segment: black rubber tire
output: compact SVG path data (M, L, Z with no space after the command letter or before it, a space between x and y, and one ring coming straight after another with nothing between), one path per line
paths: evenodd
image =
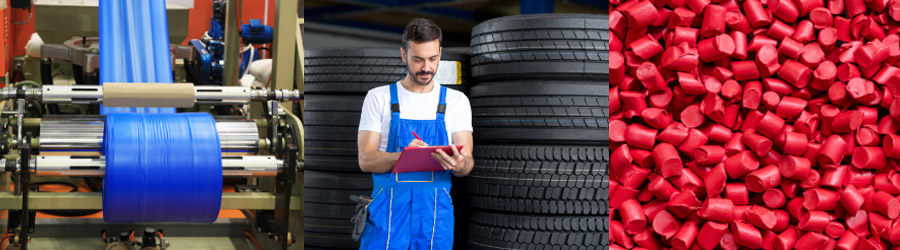
M511 214L505 214L477 211L473 211L470 219L477 224L493 227L498 227L510 229L538 231L560 231L583 232L594 232L607 231L609 226L609 216L547 216L533 215Z
M607 173L609 154L607 147L593 146L531 146L483 145L475 148L476 166L467 178L467 189L472 207L494 211L540 214L608 215L608 177Z
M324 247L327 247L327 249L359 249L359 242L353 241L350 234L331 234L315 232L304 231L304 245ZM310 249L309 247L304 249Z
M352 248L325 248L307 245L305 245L304 248L304 250L356 250L360 249L358 247Z
M590 223L608 223L608 219L602 221L600 216L554 217L547 217L523 215L510 215L490 213L473 212L468 241L469 249L601 249L609 246L609 238L606 232L609 225L599 226L583 225Z
M556 81L520 80L482 83L472 88L470 95L475 129L474 138L480 143L575 144L595 145L608 143L608 126L609 87L607 82L582 80L583 81Z
M329 248L358 249L359 243L351 239L352 224L350 219L355 213L356 204L349 199L349 195L371 195L372 183L371 175L366 173L351 173L304 170L304 245Z
M359 172L357 145L357 133L364 97L355 95L348 96L330 95L307 95L305 102L305 128L307 136L305 140L305 169L314 170ZM340 133L330 133L326 136L322 136L323 130Z
M393 83L406 76L407 68L401 57L400 48L346 48L341 49L305 50L304 91L308 94L364 94L369 90L376 87ZM460 62L462 80L460 85L444 85L465 92L471 82L468 55L446 52L441 55L441 61L455 61Z
M539 14L495 18L474 26L471 42L472 52L472 74L477 80L518 79L538 78L551 79L594 79L608 75L609 71L608 59L609 35L609 23L607 15L591 14Z

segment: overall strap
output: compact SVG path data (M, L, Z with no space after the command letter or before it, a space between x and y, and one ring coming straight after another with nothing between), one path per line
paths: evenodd
M443 120L445 115L446 107L446 100L447 88L443 86L439 86L440 88L440 92L439 105L438 103L436 118L440 120Z
M398 83L395 83L390 85L390 97L391 107L392 119L395 120L400 117L399 116L400 112L400 108L398 94Z

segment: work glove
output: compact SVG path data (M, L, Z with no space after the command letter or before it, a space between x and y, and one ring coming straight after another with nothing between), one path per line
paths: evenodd
M351 221L354 225L352 232L352 239L355 241L359 241L364 231L366 224L368 216L367 208L369 204L372 200L370 197L362 195L351 195L350 198L353 201L357 203L356 208L356 213L351 219Z

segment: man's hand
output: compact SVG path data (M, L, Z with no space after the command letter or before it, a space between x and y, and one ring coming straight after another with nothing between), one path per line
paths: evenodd
M463 152L459 151L455 145L451 145L451 149L454 155L449 155L442 150L437 150L431 153L432 158L438 161L444 169L452 171L455 175L460 176L460 173L463 173L467 168L465 158L466 160L466 156Z
M423 141L422 141L418 139L415 139L409 143L408 147L428 147L429 145Z

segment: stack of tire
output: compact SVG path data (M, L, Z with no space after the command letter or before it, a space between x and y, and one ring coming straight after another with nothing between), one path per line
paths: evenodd
M407 68L401 59L398 40L398 48L366 48L311 50L305 51L305 73L304 77L305 99L305 149L304 178L305 207L304 216L305 245L313 249L358 249L359 243L351 239L352 226L350 219L355 213L355 204L349 199L350 195L371 195L372 186L371 175L360 171L358 162L357 143L357 133L362 107L366 93L373 88L394 83L406 76ZM459 62L462 76L461 84L447 87L467 91L469 81L468 56L444 52L441 61Z
M475 153L476 166L466 181L473 214L470 218L468 249L599 249L608 247L608 176L606 172L609 160L608 141L608 17L604 15L574 14L540 14L497 18L477 25L472 33L472 75L480 82L470 92L475 130Z

